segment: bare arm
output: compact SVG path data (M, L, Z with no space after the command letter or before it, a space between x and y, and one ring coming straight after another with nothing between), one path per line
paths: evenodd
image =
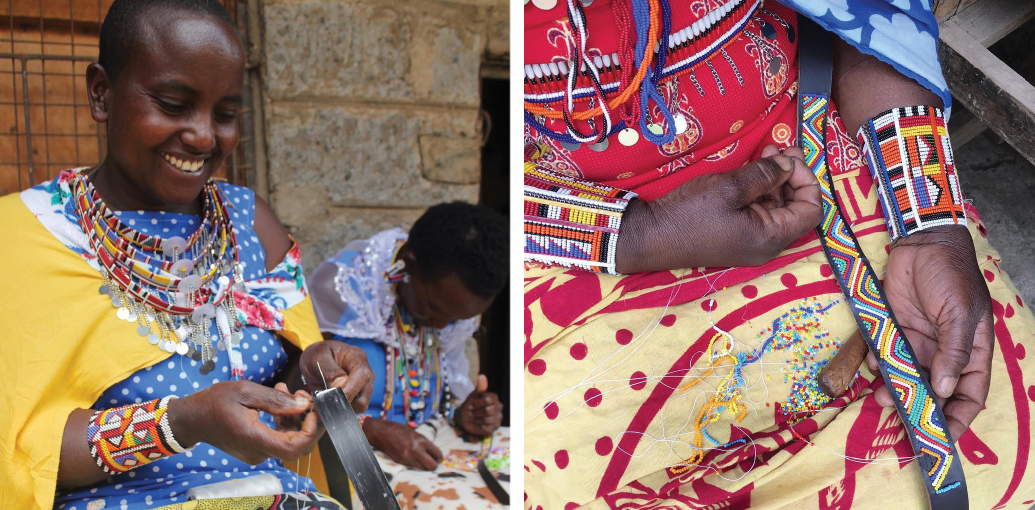
M901 74L891 66L878 60L874 57L863 54L839 38L834 37L835 41L832 84L832 97L836 104L848 134L854 136L861 125L869 119L892 108L920 105L943 106L939 97L913 80Z
M286 229L266 202L256 195L254 229L265 252L266 258L266 270L269 271L275 268L284 258L292 246L292 242Z
M992 355L994 349L990 295L976 263L975 250L968 229L962 225L941 225L921 230L892 242L884 279L884 287L890 304L906 337L918 354L918 361L930 375L930 381L943 407L952 437L959 438L983 407L990 383ZM892 67L860 52L838 38L834 50L833 95L848 134L854 136L866 121L890 109L915 106L943 107L941 99L913 80L900 74ZM894 404L886 386L875 391L876 401L889 407ZM867 354L868 363L874 371L879 365L873 355Z

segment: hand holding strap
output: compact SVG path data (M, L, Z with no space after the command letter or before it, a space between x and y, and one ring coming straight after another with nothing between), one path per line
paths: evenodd
M799 26L801 35L799 119L800 123L799 143L806 156L806 163L817 177L822 193L823 216L818 231L821 244L866 342L878 361L882 377L889 389L922 471L932 510L965 510L969 506L963 469L941 409L910 345L898 326L878 278L870 266L840 208L826 161L825 141L832 63L830 34L814 23L803 18Z

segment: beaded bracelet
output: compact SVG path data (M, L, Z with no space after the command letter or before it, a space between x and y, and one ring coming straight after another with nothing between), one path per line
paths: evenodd
M363 414L357 416L357 420L361 429L364 427L365 422L369 417L369 415Z
M168 396L164 398L95 412L87 427L87 438L91 453L100 468L107 474L117 474L186 450L174 439L168 420L167 410L169 401L178 397Z
M526 161L524 175L524 214L525 260L569 267L578 267L597 272L615 274L615 255L622 218L629 201L638 195L633 192L564 177L537 167L532 163Z
M928 105L890 109L863 124L857 135L864 157L877 184L878 197L893 241L933 226L967 224L963 206L963 200L942 110Z

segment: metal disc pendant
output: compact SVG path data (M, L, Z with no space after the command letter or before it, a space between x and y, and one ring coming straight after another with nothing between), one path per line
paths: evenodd
M796 32L794 28L788 24L789 25L785 25L785 29L787 34L788 41L792 43L795 41L796 36Z
M609 145L609 141L605 137L601 142L589 145L589 148L597 152L602 152L607 149Z
M688 127L688 122L685 116L681 114L676 114L674 117L674 125L676 134L681 134L687 131Z
M99 294L104 295L110 294L109 293L110 289L108 285L101 285L98 290Z
M202 375L206 375L213 369L215 365L214 360L210 359L201 364L200 371Z
M127 320L128 316L129 316L129 311L127 308L123 307L119 307L116 313L117 317L121 320Z
M194 310L191 315L191 319L196 323L200 323L207 319L211 319L215 317L215 309L213 305L207 303L199 307Z
M170 269L170 271L175 277L183 278L191 274L193 270L193 264L191 260L185 259L181 259L173 264Z
M201 361L202 357L202 352L192 347L191 348L191 349L188 353L188 355L192 360L197 361Z
M627 147L635 145L639 141L640 137L639 133L635 128L627 127L618 133L618 140L622 145Z
M158 334L152 333L147 336L147 338L148 342L153 345L157 345L161 339L161 338Z
M196 292L202 288L202 279L197 275L192 274L182 279L177 286L178 289L181 293Z
M759 19L760 26L761 32L764 37L769 40L775 40L777 35L775 27L771 24L763 20Z
M122 299L118 296L116 295L111 298L112 306L117 308L122 306Z
M581 147L581 143L575 142L577 143L572 143L564 141L560 141L559 144L566 150L570 152L576 151Z
M147 337L150 333L150 331L148 327L143 325L139 325L137 329L137 333L142 337Z
M157 343L158 347L163 351L167 351L167 347L166 344L168 343L165 339L160 339Z
M595 0L581 0L582 5L585 7L589 7L594 1Z
M533 5L540 9L545 10L549 10L554 8L557 4L557 0L532 0Z
M769 70L770 74L774 75L778 74L782 66L781 62L777 57L773 56L769 63Z
M129 312L125 320L128 322L134 323L137 322L138 317L137 316L136 312L132 310L129 310Z
M179 254L183 254L187 246L187 242L184 238L177 236L162 240L162 251L171 253L175 251Z
M222 340L218 342L216 346L218 350L223 351L227 350L226 349L226 344Z
M188 345L186 343L182 342L176 345L176 352L181 355L186 355L189 349Z
M218 282L221 287L225 287L229 286L230 282L230 280L227 276L223 275L217 279Z
M654 134L659 136L663 134L664 133L664 129L658 124L652 123L647 126L649 131Z

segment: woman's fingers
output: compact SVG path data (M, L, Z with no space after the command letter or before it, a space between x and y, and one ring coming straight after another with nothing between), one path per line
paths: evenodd
M761 154L761 158L766 158L777 155L781 153L779 147L773 144L769 144L762 149Z
M257 384L252 383L239 386L240 390L238 398L240 403L250 408L263 411L275 416L288 416L301 414L307 411L312 401L300 395L293 396L285 391L280 391Z
M421 468L430 471L434 470L442 459L442 455L440 451L435 445L419 434L414 434L417 436L414 448L414 453L415 459Z
M440 449L433 443L425 438L424 445L426 450L436 463L436 465L442 461L443 455Z
M341 388L356 412L362 412L366 410L372 390L374 375L369 365L365 354L360 348L339 342L332 342L329 350L330 358L333 362L331 369L323 368L330 387Z
M778 190L791 176L793 169L793 162L790 158L781 155L760 159L749 163L739 168L722 175L731 188L730 194L735 197L739 205L743 207L756 202L761 198Z

